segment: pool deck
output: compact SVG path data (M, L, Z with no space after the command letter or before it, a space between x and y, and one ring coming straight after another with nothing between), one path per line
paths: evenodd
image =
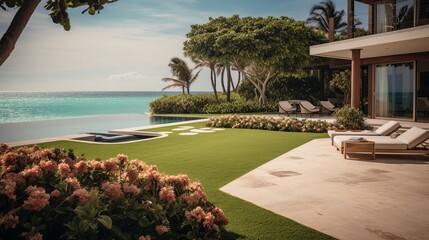
M341 153L331 146L330 138L313 140L255 169L221 188L222 191L247 201L339 239L387 239L391 240L408 239L427 239L429 235L429 157L425 156L376 155L376 160L371 160L365 155L351 155L352 159L345 160Z

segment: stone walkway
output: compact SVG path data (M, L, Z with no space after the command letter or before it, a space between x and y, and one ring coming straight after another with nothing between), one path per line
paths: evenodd
M250 202L315 229L340 239L428 239L429 233L429 157L421 156L376 155L376 160L366 160L364 155L351 156L352 160L345 160L339 152L330 145L330 138L314 140L295 149L259 167L221 188L225 192Z

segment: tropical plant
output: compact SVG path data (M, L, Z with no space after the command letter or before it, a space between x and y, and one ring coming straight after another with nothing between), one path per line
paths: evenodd
M344 106L349 104L351 99L351 73L349 69L342 71L333 75L333 79L329 81L329 87L333 90L337 90L341 91L344 95L343 104Z
M220 239L223 227L228 221L222 211L209 202L202 186L199 182L191 182L187 175L167 175L160 173L155 165L148 165L139 160L129 160L126 155L121 154L107 160L94 160L88 161L75 157L72 151L66 152L57 148L45 149L36 146L29 148L25 147L15 150L4 144L0 144L0 239L177 239Z
M310 11L310 15L307 19L307 23L308 23L325 32L329 32L329 19L334 17L334 33L341 32L345 30L348 24L342 20L345 14L345 10L337 11L335 3L331 0L325 0L317 4L312 7Z
M364 114L361 110L347 106L337 110L334 114L335 118L335 123L342 128L354 130L361 130L369 128L370 127L365 124Z
M14 8L19 7L19 8L9 26L0 41L0 67L10 55L13 50L18 39L23 31L36 8L41 1L39 0L0 0L0 8L6 11L9 8ZM75 8L83 6L87 7L82 13L88 12L91 15L98 13L103 9L105 4L116 2L118 0L63 0L59 1L51 0L47 0L44 8L51 12L49 13L54 23L61 24L66 31L69 31L71 27L68 11L69 8Z
M190 94L190 87L192 83L196 80L199 74L202 69L201 69L194 74L194 72L200 66L197 66L191 69L188 65L184 60L177 57L173 57L175 58L172 58L168 66L171 68L171 72L174 78L162 78L162 81L169 82L174 82L161 90L165 90L174 87L181 87L182 89L182 93L185 94L185 88L187 94Z

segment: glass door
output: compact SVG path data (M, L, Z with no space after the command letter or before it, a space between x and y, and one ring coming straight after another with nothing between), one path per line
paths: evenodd
M376 65L375 80L376 89L375 103L376 117L390 118L413 119L414 107L414 62L408 62L406 63L397 63Z

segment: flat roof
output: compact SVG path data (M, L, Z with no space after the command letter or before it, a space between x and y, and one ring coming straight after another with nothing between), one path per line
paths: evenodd
M310 55L331 58L336 58L340 59L351 60L351 49L362 49L361 54L361 59L387 56L425 52L429 52L429 25L425 25L412 28L371 35L333 42L312 46L310 48Z

